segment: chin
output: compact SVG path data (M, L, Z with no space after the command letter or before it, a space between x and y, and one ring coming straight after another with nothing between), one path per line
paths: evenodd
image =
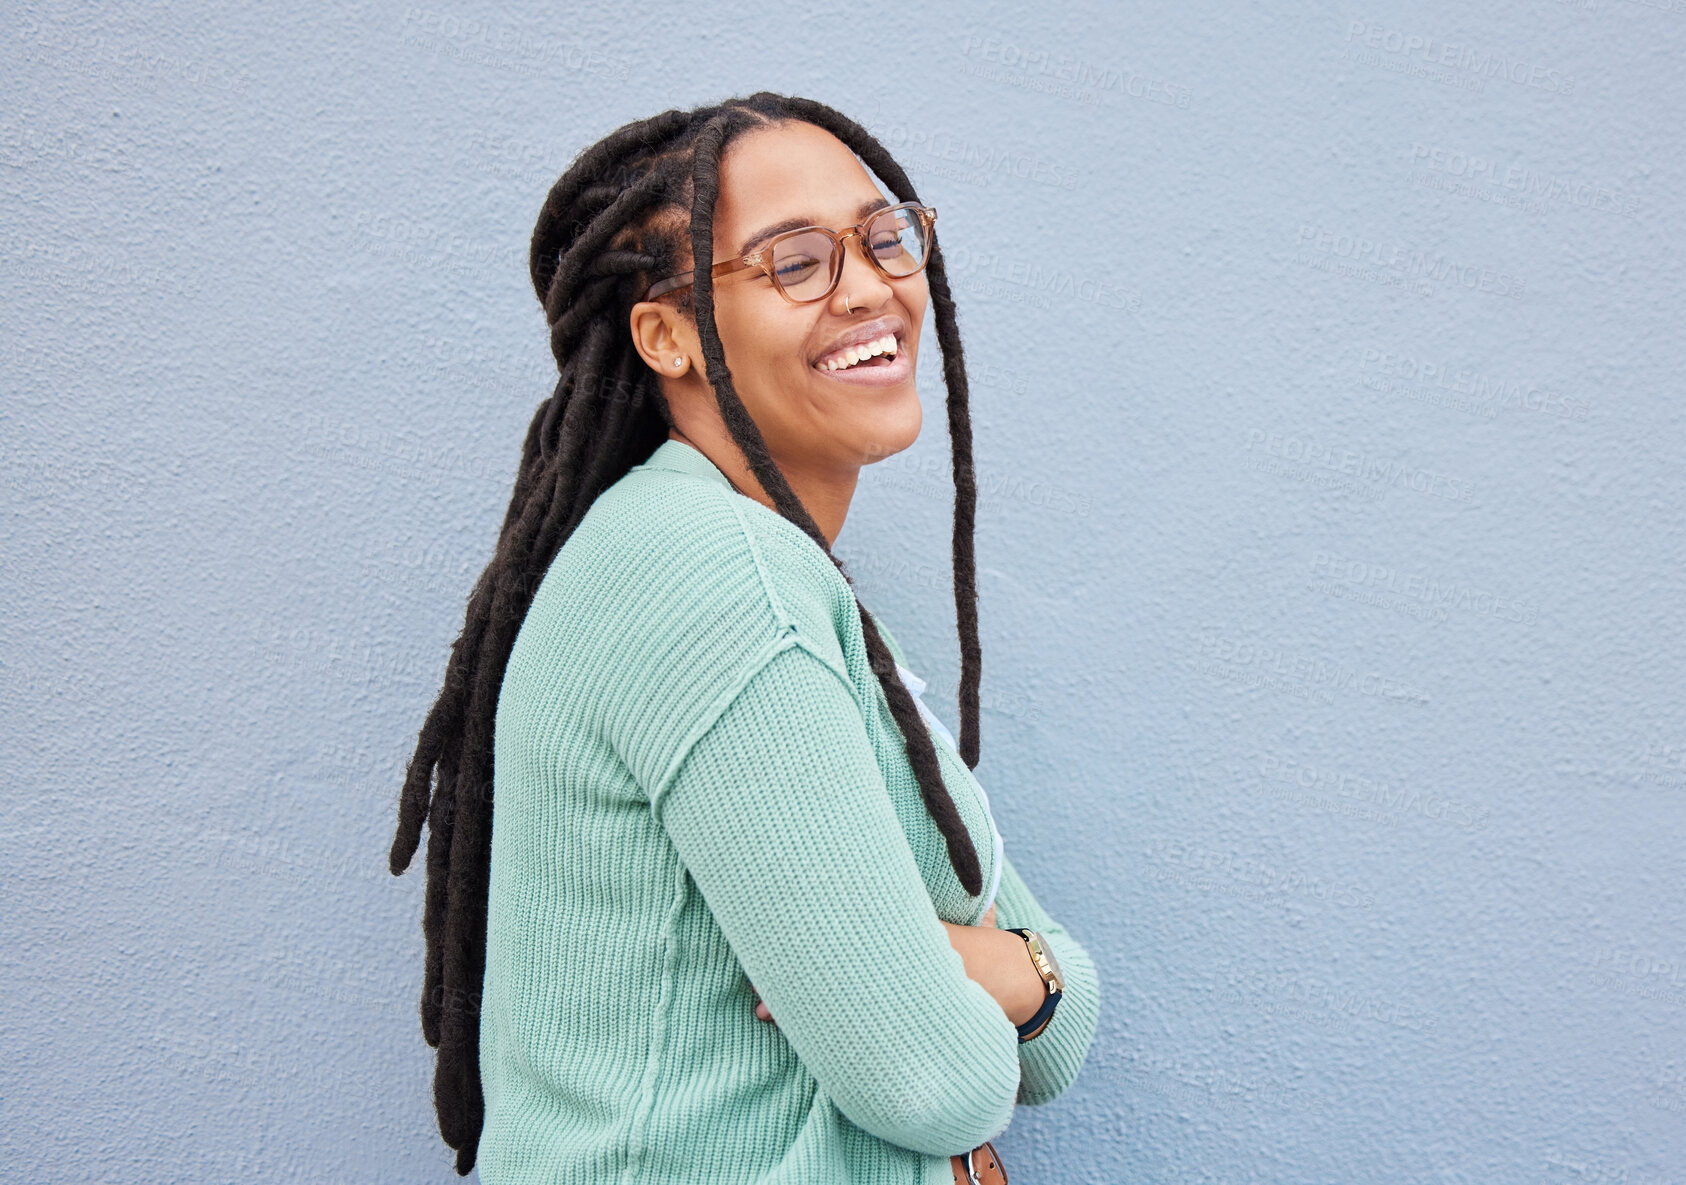
M861 453L869 464L905 450L917 440L922 426L922 409L917 392L910 381L904 394L895 400L894 404L883 407L871 420L864 433L857 433L857 438L862 440Z

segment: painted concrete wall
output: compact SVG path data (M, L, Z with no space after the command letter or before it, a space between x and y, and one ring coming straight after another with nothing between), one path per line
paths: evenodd
M856 115L899 156L941 218L972 375L978 461L984 780L1015 858L1045 905L1091 946L1106 980L1103 1027L1080 1081L1052 1107L1023 1110L999 1145L1016 1185L1074 1181L1491 1184L1686 1181L1686 822L1681 197L1686 194L1686 9L1679 0L1273 6L1074 5L1047 16L999 3L740 8L708 2L570 13L509 5L11 5L0 19L0 406L5 595L0 600L5 978L4 1159L16 1180L456 1181L430 1109L431 1054L417 1027L422 875L385 872L399 778L506 504L523 430L554 375L524 253L543 194L579 150L629 119L763 88L813 95ZM866 475L838 549L933 685L926 696L952 727L957 660L946 559L950 501L939 375L927 362L925 436Z

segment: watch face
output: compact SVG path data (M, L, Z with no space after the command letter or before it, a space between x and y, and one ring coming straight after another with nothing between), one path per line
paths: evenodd
M1064 982L1063 973L1051 947L1043 935L1035 931L1025 929L1018 932L1024 935L1033 952L1033 957L1038 955L1047 963L1049 971L1054 978L1047 984L1049 992L1062 991Z
M1051 986L1051 990L1063 990L1064 979L1062 970L1050 944L1045 939L1040 943L1042 951L1055 977L1055 981Z

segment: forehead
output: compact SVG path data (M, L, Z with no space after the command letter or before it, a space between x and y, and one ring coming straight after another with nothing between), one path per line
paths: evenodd
M868 172L846 145L826 130L804 122L791 122L747 132L728 144L721 161L720 186L715 215L717 237L735 244L761 227L792 218L837 228L854 222L861 203L883 195Z

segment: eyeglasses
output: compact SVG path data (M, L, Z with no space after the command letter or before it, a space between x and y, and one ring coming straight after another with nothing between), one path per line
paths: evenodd
M886 278L904 278L922 271L929 259L936 209L911 202L881 209L860 224L837 231L817 226L800 228L777 235L753 253L714 264L710 274L714 279L746 268L765 272L780 295L791 304L805 304L825 299L836 289L844 265L844 240L852 236L862 240L865 258ZM694 284L695 271L687 271L651 285L645 299L651 299Z

